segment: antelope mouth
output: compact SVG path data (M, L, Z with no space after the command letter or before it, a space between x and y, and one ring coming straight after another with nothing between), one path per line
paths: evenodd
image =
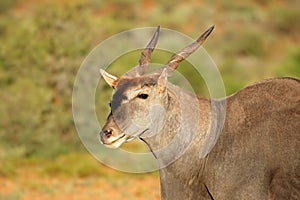
M123 143L132 141L133 140L137 138L140 138L145 132L149 130L150 129L145 129L145 130L141 132L141 133L136 136L127 135L124 133L123 133L119 136L116 138L115 138L111 141L102 141L100 138L100 142L106 146L107 147L113 149L119 148Z
M123 133L124 134L122 134L117 138L112 141L104 142L103 143L106 147L114 149L119 148L124 142L128 142L134 140L132 139L136 139L134 137L130 136L127 135Z

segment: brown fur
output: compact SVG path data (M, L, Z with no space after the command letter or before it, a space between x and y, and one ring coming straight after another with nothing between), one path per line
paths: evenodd
M161 196L163 200L186 199L194 200L207 199L235 200L300 199L300 81L293 78L275 78L262 81L251 85L226 98L219 100L201 98L187 92L167 82L167 76L176 69L179 63L197 49L212 31L212 26L193 43L174 55L165 67L149 75L143 76L150 61L150 56L157 41L159 27L147 47L143 52L139 64L144 62L145 66L137 66L125 76L117 78L102 71L105 80L116 89L112 99L112 111L100 134L101 142L111 148L116 148L123 143L137 137L141 138L149 147L158 161L161 184ZM146 94L148 98L139 98L141 93Z

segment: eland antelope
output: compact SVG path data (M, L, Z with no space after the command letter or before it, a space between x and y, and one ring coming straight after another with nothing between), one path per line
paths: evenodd
M100 69L103 78L114 90L111 102L111 111L103 128L100 133L100 142L110 148L117 148L124 143L136 138L139 138L145 142L157 160L160 167L161 198L165 200L204 199L236 200L251 199L255 200L272 199L300 199L300 81L294 78L273 78L255 83L240 90L231 96L221 99L209 99L192 94L173 84L169 83L167 79L178 66L180 62L186 58L202 44L212 31L213 26L206 31L194 42L173 55L163 67L146 74L147 69L150 63L150 57L157 43L160 29L158 27L147 47L143 50L137 66L119 78Z

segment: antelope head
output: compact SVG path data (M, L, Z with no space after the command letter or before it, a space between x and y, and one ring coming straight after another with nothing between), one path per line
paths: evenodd
M100 142L110 148L117 148L125 142L151 134L156 134L163 127L167 108L168 94L167 79L178 66L180 62L186 58L196 50L205 40L213 30L214 26L212 26L201 35L197 40L173 55L167 63L161 68L148 75L145 74L150 64L151 53L152 53L157 43L159 35L160 27L158 27L152 38L147 46L142 52L137 66L119 78L100 69L101 74L106 82L108 84L115 90L110 103L111 111L107 119L107 121L100 133Z

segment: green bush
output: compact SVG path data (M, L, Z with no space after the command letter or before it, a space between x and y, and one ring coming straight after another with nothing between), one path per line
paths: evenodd
M293 48L290 52L287 59L282 62L276 69L276 75L279 76L287 76L300 77L300 46L296 46L298 47Z
M13 7L16 2L16 0L1 0L0 3L0 13L3 12L7 12Z
M73 7L62 8L52 7L49 5L36 8L31 16L21 20L18 16L4 16L0 19L2 37L0 39L2 46L0 53L0 83L1 87L6 89L0 92L0 119L0 137L2 141L7 141L1 144L8 147L24 146L24 156L38 155L42 156L51 157L61 153L65 153L77 148L80 142L74 128L71 109L71 96L76 69L80 66L81 61L90 49L91 42L85 37L86 31L77 31L78 23L88 28L89 24L86 20L83 13L79 17L75 12L80 11Z
M259 1L248 1L244 4L231 1L217 2L204 1L200 3L194 0L185 2L153 1L152 5L144 6L143 2L116 0L109 2L92 0L86 3L82 1L48 1L40 3L28 2L22 11L18 10L17 4L22 2L5 0L0 3L0 126L0 149L5 156L0 157L0 165L14 154L20 159L37 156L51 158L67 153L80 151L84 149L76 133L72 116L72 91L76 73L87 54L100 42L112 35L131 28L155 26L160 25L164 28L171 28L196 37L201 33L203 28L216 23L216 30L204 45L218 65L223 76L228 95L232 93L258 77L265 77L271 74L300 77L299 63L300 51L296 44L299 39L298 28L300 15L298 11L297 1L288 1L279 6L272 4L265 0L262 8ZM104 120L109 111L107 106L111 93L111 88L104 86L96 93L97 112L99 119ZM122 57L112 64L111 72L119 75L137 63L139 52L126 57ZM178 71L183 74L196 86L195 91L200 94L207 94L203 80L194 76L195 72L189 67L189 63L183 62ZM152 58L158 62L166 62L170 55L161 51L155 51ZM0 173L7 174L13 173L14 163L7 163ZM282 67L278 67L278 62L283 62ZM199 58L199 64L206 64ZM125 66L121 71L119 66ZM287 49L294 49L291 53ZM110 52L113 48L104 51Z
M270 9L268 20L270 25L273 30L282 34L293 34L291 33L297 34L300 26L300 15L299 8L300 4L295 3L293 4L287 4L272 6Z

